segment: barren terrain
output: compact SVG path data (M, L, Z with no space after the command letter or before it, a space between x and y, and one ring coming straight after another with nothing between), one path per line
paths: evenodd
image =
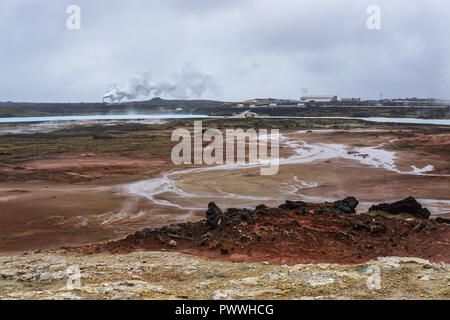
M0 143L0 256L0 299L350 299L448 299L449 227L447 218L450 212L450 128L434 126L374 124L353 120L222 119L203 121L204 128L264 128L280 130L280 169L276 176L261 176L259 166L175 166L169 157L175 143L170 141L171 132L178 127L192 129L192 121L185 120L154 124L120 122L73 124L53 127L33 125L30 131L24 125L2 131ZM393 216L385 212L366 213L373 204L396 201L413 195L431 214L430 220L405 213ZM354 195L359 201L356 212L350 214L335 208L333 202ZM216 228L211 228L207 221L216 220L206 205L213 200L223 211ZM80 286L72 289L66 285L74 269L80 271ZM295 208L285 200L300 201Z
M2 135L0 147L0 222L0 253L7 254L46 248L55 248L120 238L146 227L156 227L172 223L201 220L208 202L215 201L220 207L243 207L252 208L261 203L275 207L286 200L333 201L351 195L356 196L360 202L357 211L365 212L371 204L397 200L413 195L435 215L447 216L450 211L449 128L434 126L388 125L374 125L352 120L204 120L204 126L224 128L279 128L284 137L280 142L282 162L278 175L262 177L258 168L200 170L196 172L176 173L193 167L187 166L174 166L169 158L171 149L170 134L174 128L191 126L193 121L181 121L162 124L117 123L105 126L100 124L73 126L43 133ZM367 147L387 151L388 158L379 157L377 153L367 154ZM414 174L412 166L429 171ZM170 180L163 179L170 172ZM167 181L175 183L168 188Z

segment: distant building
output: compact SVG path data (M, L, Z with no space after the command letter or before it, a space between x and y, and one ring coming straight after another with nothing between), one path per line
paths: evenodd
M414 97L412 98L402 98L387 100L384 102L390 103L395 105L414 106L431 106L440 105L448 103L448 101L431 98L420 98Z
M313 102L318 103L330 103L338 101L337 96L329 95L309 95L311 96L307 96L301 97L301 101L307 103Z
M245 111L239 114L234 115L234 117L241 118L254 118L258 115L257 114L248 110Z
M257 99L246 100L245 103L250 104L267 105L271 106L290 105L294 105L298 103L298 101L297 100L289 99L266 98L262 99L259 98Z
M361 102L361 98L341 98L341 102L352 103L357 102Z

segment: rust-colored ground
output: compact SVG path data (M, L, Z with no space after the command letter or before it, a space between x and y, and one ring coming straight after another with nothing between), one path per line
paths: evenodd
M123 253L143 250L170 251L235 261L265 261L282 264L319 263L338 263L345 264L362 263L381 256L393 256L418 257L437 262L450 262L450 225L408 217L388 217L378 214L345 214L328 204L310 204L293 210L261 207L254 211L243 211L242 214L231 211L226 212L217 228L212 228L204 221L166 226L161 229L144 230L122 240L83 247L76 250L89 254L102 252Z
M37 154L33 159L0 167L0 176L5 178L0 183L0 254L4 255L33 250L77 245L120 238L146 227L159 227L167 224L189 221L194 222L203 218L203 211L193 211L157 205L146 198L127 195L119 189L122 184L159 177L166 172L183 169L172 164L169 153L160 155L115 153L84 153ZM363 202L378 202L398 200L410 195L420 199L439 199L450 200L450 177L427 177L400 175L380 169L368 168L354 161L333 159L328 161L298 165L283 166L276 177L261 177L254 169L229 172L229 178L210 172L184 177L177 182L186 191L207 191L207 186L221 187L225 190L238 190L244 195L256 196L274 195L281 199L266 203L272 206L280 204L282 199L296 200L294 195L285 195L288 189L283 183L294 183L293 176L319 182L320 187L302 190L302 194L309 197L340 198L349 195L355 195ZM409 169L412 164L421 167L432 163L435 167L434 173L450 174L450 135L447 128L420 126L413 128L389 128L373 126L374 132L352 132L345 130L334 132L310 133L307 138L309 143L341 143L353 146L372 146L387 142L386 148L398 152L398 166ZM205 208L208 201L200 197L189 200L198 208ZM238 205L231 201L216 199L223 208ZM167 199L179 203L183 207L185 199L175 199L168 194ZM283 157L291 154L291 150L284 146L280 152ZM266 201L250 200L246 203L249 207ZM299 223L307 224L308 217L299 217ZM361 203L358 211L365 211L367 203ZM152 134L164 134L170 138L170 131ZM276 250L264 247L260 250ZM218 253L204 251L213 255ZM284 254L289 255L289 249Z

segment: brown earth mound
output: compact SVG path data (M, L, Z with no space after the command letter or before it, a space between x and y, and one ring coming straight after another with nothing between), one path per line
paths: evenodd
M320 204L288 201L278 208L269 208L261 204L255 210L241 209L228 209L225 213L213 203L209 204L205 220L194 223L175 224L156 229L145 229L129 236L125 239L101 244L95 244L76 249L88 253L105 252L120 253L144 250L172 251L197 255L210 258L217 258L234 261L265 261L284 264L313 263L360 263L382 256L403 256L424 258L435 262L442 261L450 263L449 241L450 237L450 226L431 220L417 219L412 216L408 218L388 218L383 215L349 213L358 201L351 197L339 202Z

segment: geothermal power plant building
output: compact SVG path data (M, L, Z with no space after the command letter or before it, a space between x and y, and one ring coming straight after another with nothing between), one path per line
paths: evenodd
M323 103L328 103L337 102L337 96L329 95L310 95L312 96L307 96L301 97L301 101L306 103L310 102Z

